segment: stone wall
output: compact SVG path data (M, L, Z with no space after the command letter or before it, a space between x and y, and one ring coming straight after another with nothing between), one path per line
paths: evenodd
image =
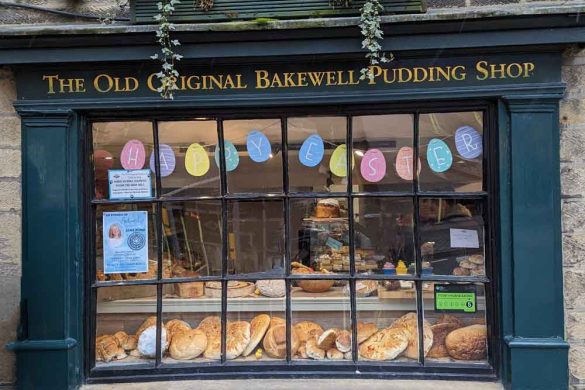
M575 48L565 52L563 68L563 78L567 85L566 97L561 104L561 172L563 205L563 237L565 292L565 309L566 335L571 346L570 357L571 382L575 389L585 389L585 49L579 50Z
M13 354L4 349L4 345L15 339L19 315L21 260L21 185L20 120L12 105L16 97L16 87L13 74L9 69L0 67L0 213L0 385L13 382L15 365Z

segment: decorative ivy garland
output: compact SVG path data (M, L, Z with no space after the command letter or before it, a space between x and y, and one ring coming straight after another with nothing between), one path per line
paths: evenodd
M160 46L161 55L157 54L150 57L153 59L159 59L162 64L161 71L155 74L161 84L157 89L163 99L174 99L174 91L179 89L176 82L179 76L179 74L175 67L176 62L181 60L183 56L174 52L174 48L180 45L179 41L170 37L170 31L175 29L174 24L170 22L170 18L175 9L175 5L181 2L178 0L165 0L157 3L158 9L161 12L153 17L158 23L158 30L156 31L157 41Z
M362 47L368 51L366 57L369 61L369 66L361 69L361 74L360 79L365 79L374 80L374 75L372 69L373 66L392 61L395 58L390 53L390 58L386 58L385 54L381 50L382 48L380 42L383 38L383 31L381 28L381 14L384 8L379 0L366 0L361 10L360 23L359 27L364 38L362 42Z

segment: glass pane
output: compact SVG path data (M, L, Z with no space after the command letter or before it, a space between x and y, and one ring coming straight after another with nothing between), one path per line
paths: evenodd
M298 118L288 118L287 126L288 148L288 157L289 191L294 192L347 192L347 153L346 149L347 129L347 121L345 117L300 117Z
M156 217L156 204L117 204L115 205L97 205L96 210L96 276L98 281L116 281L129 280L156 279L158 270L157 266ZM170 277L170 265L164 264L163 270L165 277ZM139 239L137 248L132 240Z
M149 159L154 147L152 122L97 122L92 124L93 140L93 150L95 185L95 199L110 199L109 172L115 170L132 170L149 169ZM129 199L129 196L123 196L124 193L129 194L133 191L124 191L118 186L119 192L115 192L119 195ZM155 176L150 174L150 190L155 187ZM140 192L140 197L145 197L144 193Z
M228 329L226 348L226 354L227 360L237 359L238 361L253 362L286 359L286 326L284 320L286 316L285 303L285 281L281 279L273 280L260 280L255 283L242 281L229 281L228 286Z
M444 113L424 114L420 115L419 130L419 154L422 164L419 181L419 188L423 191L439 191L472 192L483 190L483 114L479 112L460 112L458 113Z
M194 362L201 363L221 360L221 282L190 282L164 285L164 295L162 308L163 316L168 343L168 347L164 348L163 363L177 363Z
M420 226L419 228L422 260L422 274L427 275L480 276L485 276L483 201L479 200L459 199L437 199L421 198L419 202Z
M272 192L283 193L282 144L281 119L256 119L254 120L227 120L223 122L226 157L227 181L228 193L243 193L252 192L257 193ZM236 158L236 151L239 158Z
M414 245L413 222L414 207L412 199L408 198L354 198L354 233L356 272L382 273L386 275L395 275L414 274Z
M293 359L305 359L318 361L323 360L342 360L351 361L351 319L349 287L348 281L323 280L296 280L291 292L292 328L291 333L292 338L291 342Z
M284 246L284 202L280 200L272 200L268 201L228 201L228 245L229 249L228 264L228 273L233 274L270 273L277 277L283 276Z
M353 117L352 133L353 139L353 150L356 161L356 167L353 171L353 191L362 192L389 191L406 191L411 192L413 188L413 145L414 123L412 115L402 114L398 115L377 115Z
M341 198L319 199L312 198L310 199L290 199L290 209L291 257L293 261L293 273L306 273L313 272L332 273L349 273L349 227L347 213L347 199Z
M418 321L416 311L416 293L414 281L389 280L385 281L364 280L356 282L357 301L358 337L359 353L358 360L408 362L414 362L419 360L418 335ZM426 340L424 346L426 351L431 348L432 340ZM425 322L426 327L431 326Z
M165 260L169 259L169 263L172 271L172 277L177 278L205 276L221 276L222 256L221 229L221 201L217 200L198 200L200 201L164 203L162 211L163 237L163 255Z
M430 330L425 328L425 334L432 335L433 342L432 347L427 355L427 362L452 363L486 363L488 354L488 336L489 330L486 324L486 311L485 290L483 284L471 284L435 283L435 294L440 294L434 300L430 299L424 301L424 318L432 324Z
M217 196L220 192L220 171L214 155L218 143L217 136L217 122L213 120L203 120L162 122L158 123L159 136L159 145L168 145L174 153L175 159L175 169L171 174L161 177L162 195L175 197L186 196ZM161 168L162 173L166 171Z
M114 365L147 364L154 366L156 338L156 286L117 286L97 289L95 357L97 367L105 367Z

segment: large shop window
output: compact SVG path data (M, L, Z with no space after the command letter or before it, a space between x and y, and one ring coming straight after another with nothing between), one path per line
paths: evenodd
M496 356L493 279L494 267L490 243L490 193L488 186L487 110L453 112L351 113L344 115L291 115L194 118L190 120L96 121L91 124L92 161L90 252L89 371L111 370L124 376L124 367L152 375L152 369L181 367L183 374L236 364L271 371L301 363L304 370L335 365L341 370L391 373L409 371L475 373L494 369Z

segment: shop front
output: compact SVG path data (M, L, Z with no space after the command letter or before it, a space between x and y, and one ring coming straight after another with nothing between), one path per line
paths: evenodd
M460 28L450 23L441 35L405 36L393 62L373 69L373 79L360 80L361 53L349 53L343 28L281 31L279 37L262 32L207 33L211 47L183 32L184 54L174 101L159 98L156 64L138 60L151 47L138 41L122 50L113 44L120 36L66 38L35 65L24 59L32 47L17 54L17 108L23 123L23 300L19 340L10 346L18 355L18 381L21 388L36 388L50 379L59 390L89 383L188 378L298 377L427 378L502 381L509 389L566 389L568 344L564 341L560 233L558 102L564 91L561 75L562 36L540 43L538 34L526 32L517 45L507 33L449 33Z

